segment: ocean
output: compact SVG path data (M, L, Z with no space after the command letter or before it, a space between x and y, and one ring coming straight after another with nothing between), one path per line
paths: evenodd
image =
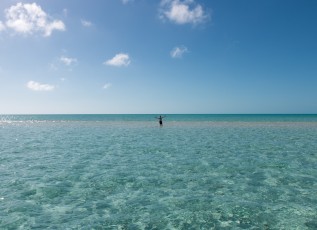
M166 115L161 128L155 115L0 115L0 229L199 229L317 229L317 115Z

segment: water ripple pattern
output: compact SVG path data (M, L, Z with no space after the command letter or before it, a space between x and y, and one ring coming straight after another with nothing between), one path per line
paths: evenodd
M317 116L281 116L273 117L235 116L195 117L188 115L170 115L165 118L163 127L159 127L154 115L89 115L83 116L61 115L31 116L6 116L2 115L0 122L0 229L317 229Z

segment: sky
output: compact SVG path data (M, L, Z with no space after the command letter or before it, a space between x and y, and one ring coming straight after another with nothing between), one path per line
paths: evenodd
M313 0L118 0L35 0L31 1L0 0L0 114L156 114L187 113L234 114L317 113L317 1Z

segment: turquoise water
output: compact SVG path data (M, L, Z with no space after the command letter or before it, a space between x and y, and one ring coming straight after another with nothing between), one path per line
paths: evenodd
M317 229L317 115L168 115L164 120L164 126L160 128L154 115L1 115L0 123L0 229Z

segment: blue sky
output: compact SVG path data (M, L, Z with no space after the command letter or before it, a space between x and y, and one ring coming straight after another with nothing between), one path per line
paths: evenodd
M317 113L317 1L313 0L298 1L290 0L143 0L56 0L52 1L42 0L28 1L0 0L0 114L59 113L150 113L158 114L179 113Z

